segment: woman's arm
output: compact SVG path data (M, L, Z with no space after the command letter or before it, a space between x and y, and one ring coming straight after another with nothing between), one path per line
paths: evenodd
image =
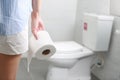
M32 4L33 12L32 13L34 17L35 15L35 17L39 15L40 9L41 0L32 0Z
M45 30L44 29L43 23L40 17L40 10L41 0L32 0L32 8L33 10L31 14L31 20L32 18L31 22L31 26L32 32L35 38L38 39L38 37L37 32L41 30Z

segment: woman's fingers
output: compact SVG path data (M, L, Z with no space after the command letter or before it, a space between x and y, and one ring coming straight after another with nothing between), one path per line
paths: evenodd
M32 33L37 41L38 39L38 32L37 34L38 30L37 29L33 29L32 27Z
M43 23L39 22L39 24L38 29L41 30L45 30L44 27Z
M38 40L38 32L44 30L45 30L44 27L42 20L36 20L34 21L33 19L32 24L32 29L31 27L32 31L32 32L36 40Z

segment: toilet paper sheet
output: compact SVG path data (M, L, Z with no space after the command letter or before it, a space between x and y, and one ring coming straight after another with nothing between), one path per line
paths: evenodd
M29 73L29 66L33 56L34 56L38 59L42 60L50 58L56 51L56 49L54 45L54 43L51 38L48 32L46 31L39 31L38 34L38 40L35 39L33 35L31 37L29 43L29 50L27 58L28 63L28 67L27 68Z

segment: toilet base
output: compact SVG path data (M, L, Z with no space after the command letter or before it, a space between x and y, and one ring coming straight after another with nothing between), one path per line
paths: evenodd
M69 75L69 69L65 68L59 68L55 66L51 65L50 64L47 75L46 80L91 80L91 77L77 77Z
M47 75L47 79L45 80L68 80L68 69L64 68L60 68L50 65L48 71Z
M82 78L77 77L79 78L72 78L67 80L91 80L91 78L87 77L82 77L84 78L80 77Z

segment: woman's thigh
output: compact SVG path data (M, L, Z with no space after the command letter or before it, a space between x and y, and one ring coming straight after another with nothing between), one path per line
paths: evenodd
M17 71L19 64L19 60L20 62L21 55L5 55L0 53L0 80L15 80Z

